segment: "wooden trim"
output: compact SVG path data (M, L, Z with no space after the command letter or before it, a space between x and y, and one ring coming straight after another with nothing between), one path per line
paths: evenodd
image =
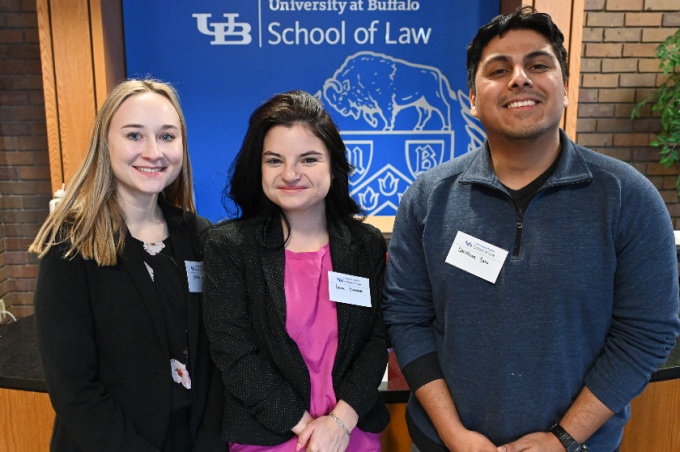
M381 442L382 450L388 452L410 452L411 448L411 440L405 420L406 403L400 403L398 404L387 404L387 408L390 414L390 422L386 428L381 434Z
M578 110L578 103L581 57L581 53L584 11L584 0L574 0L559 2L552 0L523 0L521 4L535 7L537 11L549 14L554 22L564 35L566 48L568 52L569 77L570 81L567 88L568 105L563 114L561 126L573 141L576 137L576 126Z
M42 73L48 147L50 170L53 192L63 183L63 171L59 121L59 117L57 109L57 96L55 76L54 62L49 0L37 0L36 4Z
M62 163L65 183L71 179L87 152L95 110L93 62L89 18L89 6L87 0L72 0L67 2L56 0L50 2L56 88L58 101L57 106L62 154Z
M380 230L387 239L391 238L395 216L379 216L367 215L365 222L374 226Z
M556 2L553 0L534 0L524 4L534 6L538 12L549 14L554 22L562 32L564 35L565 47L569 49L570 36L572 16L572 4L574 0L562 2Z
M563 127L568 136L573 140L576 141L580 80L580 75L582 52L582 44L585 9L585 0L572 0L569 48L568 46L569 62L569 67L568 100L569 104L565 111Z
M69 181L82 162L88 150L92 127L98 106L105 98L110 88L125 76L121 1L83 0L37 0L37 7L42 66L51 178L53 191Z
M643 393L631 402L631 418L624 430L623 441L621 447L621 452L647 451L664 452L675 452L680 451L680 395L680 379L660 382L656 382L649 384Z
M122 6L120 1L110 0L90 0L90 17L92 41L94 64L94 75L96 106L98 111L106 98L110 89L126 78L125 69L124 41L122 23Z
M34 392L4 389L0 388L0 424L2 428L0 436L0 450L16 452L22 452L45 451L49 450L49 446L55 414L47 394Z
M520 0L500 0L500 14L510 14L514 12L518 7L522 6L522 1Z

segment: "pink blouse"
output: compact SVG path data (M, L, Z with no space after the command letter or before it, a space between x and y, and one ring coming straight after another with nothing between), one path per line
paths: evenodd
M329 299L328 274L332 269L329 244L317 251L296 253L286 250L284 281L287 308L286 317L286 330L299 347L309 371L311 383L311 404L308 411L315 418L330 413L337 403L333 386L332 371L338 346L338 330L336 304ZM364 432L356 428L352 432L347 452L377 452L381 451L380 434ZM297 435L279 446L261 446L230 444L230 451L253 452L294 452L297 444Z

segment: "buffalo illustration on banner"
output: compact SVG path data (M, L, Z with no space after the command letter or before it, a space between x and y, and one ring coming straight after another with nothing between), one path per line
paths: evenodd
M369 132L364 131L341 130L347 149L347 158L355 169L350 179L351 193L369 215L393 215L396 211L402 194L418 175L439 164L454 157L455 146L451 120L452 106L456 106L457 95L451 90L448 80L438 68L414 63L379 53L362 51L347 57L331 78L325 81L322 94L316 93L330 109L338 112L342 115L365 121L373 130ZM401 130L394 130L397 117L401 111L413 108L417 114L416 123ZM379 168L371 169L374 152L394 155L392 161ZM406 175L395 149L403 149L404 162L408 171ZM434 114L440 119L431 130L425 130ZM470 142L479 142L477 135L470 135ZM470 116L469 121L473 124L478 121Z

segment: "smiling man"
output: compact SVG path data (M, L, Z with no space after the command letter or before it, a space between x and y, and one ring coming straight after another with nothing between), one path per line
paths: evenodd
M677 262L672 224L664 203L655 187L631 166L574 144L559 127L567 97L567 57L562 34L549 17L527 7L509 15L499 16L481 28L468 47L467 64L471 110L485 128L488 138L481 148L424 173L402 197L390 243L383 311L398 359L412 392L407 411L407 423L416 451L577 451L610 452L618 450L630 411L630 401L644 389L653 371L664 362L679 332Z

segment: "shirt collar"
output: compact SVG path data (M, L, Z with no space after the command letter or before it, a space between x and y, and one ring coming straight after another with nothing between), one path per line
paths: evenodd
M592 179L592 174L579 147L568 137L564 131L560 130L561 153L562 157L553 175L545 182L544 187L579 183L586 182ZM490 154L488 140L483 145L475 151L470 164L459 179L459 183L477 183L503 190L502 184L494 173Z

